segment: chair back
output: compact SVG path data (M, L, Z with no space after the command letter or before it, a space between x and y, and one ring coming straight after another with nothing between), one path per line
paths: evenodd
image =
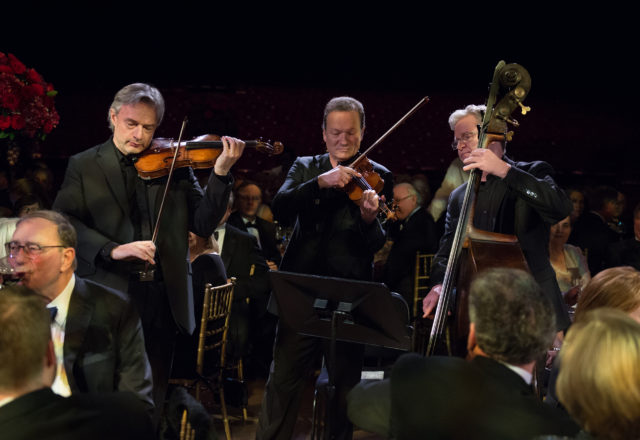
M413 315L414 317L418 316L418 311L422 309L419 305L424 297L429 292L429 281L434 254L418 252L416 252L414 284L414 288Z
M198 344L196 371L200 376L204 376L205 354L210 351L215 350L219 351L220 355L219 366L221 368L225 365L226 347L229 324L229 320L236 279L232 277L230 282L226 284L218 286L206 285Z

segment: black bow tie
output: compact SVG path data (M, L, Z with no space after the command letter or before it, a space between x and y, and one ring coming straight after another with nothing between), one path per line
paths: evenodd
M248 228L252 227L257 229L257 226L255 222L247 222L246 224L245 222L245 227Z
M51 322L54 322L55 318L57 314L58 308L54 306L52 306L47 308L50 313Z

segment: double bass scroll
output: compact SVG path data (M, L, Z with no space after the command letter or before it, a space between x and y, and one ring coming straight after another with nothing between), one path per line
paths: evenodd
M451 302L454 286L457 289L455 323L452 327L452 339L451 344L454 355L463 355L466 351L466 334L468 330L468 319L467 296L470 279L472 274L487 267L504 266L526 268L526 261L515 236L478 230L473 227L473 217L476 199L482 174L480 169L472 169L468 182L450 251L444 278L425 355L429 356L434 354L436 346L444 339L446 321ZM522 104L530 89L531 80L527 70L517 64L510 64L500 61L495 69L486 105L487 109L480 128L478 148L485 148L494 141L511 141L512 132L507 132L508 124L518 127L518 122L510 116L519 106L523 115L531 109ZM503 97L497 101L501 92Z

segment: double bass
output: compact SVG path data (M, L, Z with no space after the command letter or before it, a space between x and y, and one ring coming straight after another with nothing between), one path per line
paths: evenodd
M516 236L480 230L473 226L474 211L482 173L480 169L473 169L470 174L448 260L445 274L427 346L424 354L428 356L433 355L437 347L446 342L448 351L453 355L466 356L466 339L469 327L468 306L468 292L471 279L474 274L488 267L507 267L529 270ZM479 132L479 148L486 148L491 143L497 141L510 141L513 133L508 131L508 124L518 127L518 122L511 118L511 114L520 107L523 116L531 109L522 103L530 91L531 80L527 70L517 64L510 64L500 61L495 69L484 116ZM454 286L456 288L455 321L450 327L449 338L445 339L446 321L452 299Z

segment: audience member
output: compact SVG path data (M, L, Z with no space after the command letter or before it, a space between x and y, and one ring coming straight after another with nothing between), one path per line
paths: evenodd
M236 277L236 284L230 322L228 347L231 355L236 358L241 357L246 359L245 365L249 376L256 374L265 374L270 361L271 351L275 329L275 317L267 313L267 303L270 292L270 286L267 263L261 254L255 236L231 225L227 221L231 213L234 196L229 199L227 210L214 233L221 249L220 253L228 277Z
M469 360L452 357L426 357L413 353L402 355L393 367L390 379L360 384L351 391L348 402L349 416L354 424L368 431L399 439L522 439L545 434L574 435L579 427L558 409L545 406L533 392L531 385L535 364L553 340L556 327L551 305L532 276L522 270L512 269L493 269L479 274L471 285L469 300L470 320L468 346L471 355Z
M393 186L394 197L393 201L396 208L397 221L393 222L387 226L387 238L393 242L383 269L382 281L393 291L401 294L407 302L409 309L413 311L413 292L416 252L434 253L437 249L438 239L435 228L435 224L431 216L423 207L421 195L412 184L404 182Z
M640 322L640 272L631 267L617 267L603 270L594 276L581 293L578 298L575 315L575 322L577 322L588 312L595 309L604 307L617 309L627 314L632 318ZM556 391L556 383L560 366L557 360L553 363L549 376L548 392L544 402L551 406L559 406L558 397Z
M578 296L582 288L588 283L591 278L586 259L580 248L566 243L572 230L571 229L570 215L564 219L550 227L549 248L550 262L555 272L559 287L567 304L571 306L575 305Z
M640 322L640 271L628 266L623 266L606 269L595 275L579 297L577 305L575 318L577 322L582 315L588 311L601 307L606 307L618 309L628 314L634 319Z
M599 308L587 312L576 321L569 330L560 355L562 365L557 382L557 392L560 400L571 416L579 422L587 435L576 437L581 439L588 438L596 440L623 440L640 438L640 375L637 370L640 363L640 324L619 310L608 308Z
M583 191L575 187L571 187L566 189L566 193L569 197L573 205L573 209L570 215L570 219L571 225L574 225L578 219L580 219L583 214L585 206L585 199Z
M51 327L58 366L56 376L52 386L53 391L63 396L84 392L132 391L151 410L153 409L151 371L145 350L141 324L137 312L126 295L74 275L77 239L75 230L65 217L55 211L35 211L19 220L11 242L6 245L10 262L20 279L20 283L46 298L51 308L55 308L56 312Z
M5 217L0 219L0 245L3 245L0 249L0 258L6 257L7 253L4 245L11 240L16 227L16 224L20 218L16 217Z
M17 199L14 204L14 212L17 217L22 217L31 212L39 210L46 209L46 208L43 202L37 195L33 194L26 194Z
M611 267L628 265L640 270L640 203L638 203L633 210L633 237L609 245L605 253L604 264L605 267Z
M236 204L236 210L232 212L227 221L231 225L256 237L261 253L265 259L271 270L276 270L281 260L281 255L277 245L276 236L276 228L274 224L256 215L262 203L262 189L257 185L249 181L245 181L236 188L234 193Z
M74 394L65 398L54 393L50 388L56 375L56 356L50 330L51 315L45 306L47 299L22 286L5 286L0 292L0 368L0 432L3 440L17 440L90 439L94 440L129 439L145 440L154 438L150 417L146 414L144 405L131 393Z
M195 376L195 372L200 326L203 309L204 296L206 285L218 286L228 283L223 261L220 256L217 242L211 237L200 237L189 231L189 252L192 271L192 278L194 297L194 309L196 320L196 327L192 335L177 334L176 339L176 344L171 375L174 378L190 378Z
M569 240L569 243L576 245L586 252L589 268L592 274L598 273L604 266L604 255L608 245L618 240L618 235L608 226L608 222L612 220L617 211L617 191L613 188L609 186L599 186L592 191L588 196L588 200L591 210L583 215L581 219L576 222Z

